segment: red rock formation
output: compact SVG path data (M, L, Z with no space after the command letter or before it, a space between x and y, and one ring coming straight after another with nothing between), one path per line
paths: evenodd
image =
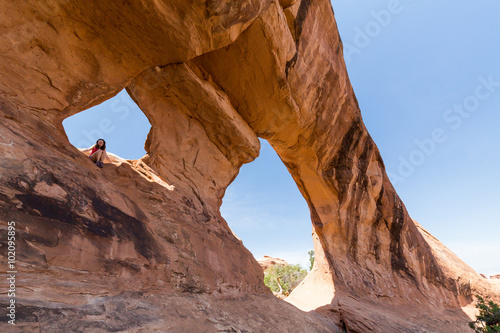
M135 331L139 330L188 331L331 332L342 325L350 332L468 332L466 311L475 293L500 299L499 285L482 278L411 219L389 181L379 151L366 130L343 62L342 47L330 2L323 0L281 1L274 0L228 1L156 1L123 2L50 0L3 3L1 15L0 144L0 225L5 232L8 221L16 221L18 326L27 331ZM288 300L303 310L274 298L262 282L263 274L257 262L232 233L218 210L225 191L242 166L258 156L259 137L268 139L289 170L310 207L314 233L316 260L314 270ZM142 160L116 162L99 169L68 142L61 120L114 96L125 87L153 125L145 145L147 154ZM1 294L2 308L9 299ZM4 257L6 238L1 239Z
M268 256L264 256L263 258L257 260L257 261L262 268L263 271L275 265L282 265L284 266L289 264L285 261L285 260Z

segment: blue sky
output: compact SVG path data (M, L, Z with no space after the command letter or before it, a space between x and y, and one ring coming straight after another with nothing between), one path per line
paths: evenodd
M498 210L500 181L499 171L500 161L499 136L500 115L499 111L500 101L500 32L498 20L500 2L491 0L475 1L357 1L355 7L351 0L332 1L345 51L345 57L351 82L359 102L365 124L380 150L390 176L410 215L477 271L486 274L500 273L500 214Z
M339 0L333 2L351 82L359 102L364 121L381 152L391 179L411 216L478 272L488 274L500 273L500 213L496 208L499 204L500 179L498 172L500 164L499 133L500 115L498 111L500 104L500 25L498 21L500 2L492 0L473 2L389 0L363 0L357 1ZM312 249L311 224L307 205L277 155L265 141L261 141L262 149L259 159L242 167L237 179L228 187L221 211L231 227L257 259L266 254L307 266L308 251ZM150 124L124 90L111 100L67 119L63 123L70 140L76 147L88 147L99 137L106 138L109 151L128 159L141 158L145 153L143 146Z

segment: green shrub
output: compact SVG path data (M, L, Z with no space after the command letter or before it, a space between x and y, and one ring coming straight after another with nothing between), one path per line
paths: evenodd
M309 270L311 271L313 267L315 258L315 252L312 250L308 252L309 256L310 266Z
M485 300L479 295L475 295L479 303L475 306L480 310L478 315L476 317L476 321L469 322L470 328L474 329L476 333L495 333L500 332L500 307L492 301L490 301L486 304Z
M307 274L306 270L301 268L301 266L297 264L298 265L274 265L268 268L264 273L264 282L266 286L270 288L274 292L279 293L280 291L278 284L278 277L280 277L281 286L283 290L283 294L287 295L304 279Z

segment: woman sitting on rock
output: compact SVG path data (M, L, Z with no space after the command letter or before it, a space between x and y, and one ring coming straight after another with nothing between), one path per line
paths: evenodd
M106 144L104 140L105 139L98 139L93 147L88 148L83 151L85 153L90 152L89 156L91 159L98 167L103 168L103 162L105 158L111 163L112 162L106 152Z

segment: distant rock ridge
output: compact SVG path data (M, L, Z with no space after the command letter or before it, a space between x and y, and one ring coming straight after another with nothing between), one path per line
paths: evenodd
M275 265L281 265L285 266L289 264L285 261L285 260L264 255L262 258L257 260L257 261L264 271L271 267Z

